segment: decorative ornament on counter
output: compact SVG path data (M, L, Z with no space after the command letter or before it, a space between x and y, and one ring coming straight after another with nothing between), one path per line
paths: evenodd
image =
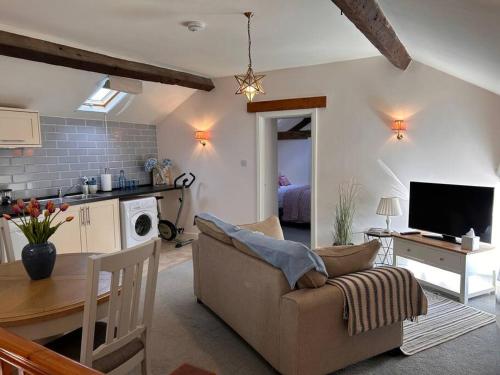
M476 236L473 228L471 228L466 234L462 236L462 240L461 247L464 250L478 250L480 246L480 237Z
M154 186L159 185L173 185L173 180L171 170L173 163L171 159L164 159L160 162L155 158L150 158L146 160L144 167L146 172L152 173L152 182Z

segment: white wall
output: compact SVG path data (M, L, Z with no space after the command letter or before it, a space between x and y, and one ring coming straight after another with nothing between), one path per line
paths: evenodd
M264 100L306 96L324 95L328 97L327 108L318 110L318 245L330 244L332 223L339 184L354 178L363 186L355 223L355 230L384 225L384 218L374 214L380 196L396 194L398 186L381 166L379 159L394 172L406 187L414 180L480 185L499 185L499 179L495 172L500 162L500 96L416 62L403 72L393 67L383 57L307 67L274 71L267 74L264 83L267 95L256 99ZM191 201L183 223L190 231L194 212L210 211L231 222L240 223L252 221L256 216L256 123L255 114L246 113L245 97L234 95L235 85L234 78L228 77L215 80L216 89L209 93L197 92L168 116L158 129L158 143L161 157L172 157L180 169L191 169L199 178L191 193ZM396 118L406 119L408 129L403 141L397 141L390 129L391 121ZM210 129L213 138L205 148L194 140L194 129ZM405 228L407 220L407 201L402 201L404 216L393 220L394 229ZM498 238L498 219L494 231Z
M305 185L310 185L311 167L311 138L308 139L286 140L281 140L277 142L278 163L278 171L287 177L292 184Z

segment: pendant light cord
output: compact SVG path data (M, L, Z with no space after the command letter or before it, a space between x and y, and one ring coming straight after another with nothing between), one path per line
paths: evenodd
M250 21L253 14L251 13L247 15L248 19L248 24L247 28L248 36L248 49L249 65L250 69L252 67L251 48L251 42L250 25Z

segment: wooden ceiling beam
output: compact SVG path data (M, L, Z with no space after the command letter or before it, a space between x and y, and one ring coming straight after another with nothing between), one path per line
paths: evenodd
M299 131L311 123L311 118L309 117L307 117L303 119L289 130L290 131Z
M104 74L180 86L207 91L213 90L214 85L211 79L193 74L113 57L81 49L3 31L0 31L0 54L6 56L82 70Z
M376 0L332 0L346 16L367 38L392 64L402 70L405 70L411 62L411 58L403 44L400 41Z
M311 137L311 131L309 130L306 130L302 131L290 131L278 132L278 140L292 140L303 139L307 139Z

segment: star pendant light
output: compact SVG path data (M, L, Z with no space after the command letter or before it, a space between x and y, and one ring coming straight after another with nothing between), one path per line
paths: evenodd
M246 73L242 75L234 75L238 83L239 87L235 94L244 94L247 98L248 102L252 102L255 95L260 93L263 94L265 93L262 86L262 80L266 75L261 75L255 74L252 68L251 47L250 24L251 18L254 14L251 12L245 12L244 14L248 20L248 25L247 29L248 33L248 52L249 62L248 69Z

